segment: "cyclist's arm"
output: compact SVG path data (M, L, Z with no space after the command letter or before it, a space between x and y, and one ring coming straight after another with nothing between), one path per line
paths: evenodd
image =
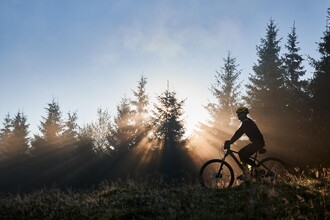
M231 145L232 144L241 137L244 133L244 130L243 123L240 128L235 132L233 136L230 140Z

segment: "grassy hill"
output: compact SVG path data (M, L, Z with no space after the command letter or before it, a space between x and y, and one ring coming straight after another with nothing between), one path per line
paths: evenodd
M198 184L189 184L173 185L158 180L154 182L129 180L112 183L105 183L95 188L86 190L60 189L56 188L39 190L28 194L8 194L0 196L0 207L1 219L330 219L330 170L324 169L321 174L292 176L289 181L279 182L275 184L265 183L255 183L245 184L226 190L213 190L201 188Z

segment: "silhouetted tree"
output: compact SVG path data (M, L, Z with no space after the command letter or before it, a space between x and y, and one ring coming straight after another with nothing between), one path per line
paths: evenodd
M77 123L78 118L77 113L78 112L70 113L69 111L67 120L65 121L65 125L63 135L62 133L62 138L64 141L64 145L65 143L65 142L70 141L68 142L74 141L78 141L79 127Z
M294 23L288 36L286 45L285 46L287 52L282 56L283 64L283 72L284 76L285 92L282 99L285 101L285 106L282 117L280 120L284 122L282 128L278 128L277 134L282 133L280 137L286 144L291 146L286 152L289 154L294 155L295 159L302 159L306 153L306 148L307 150L305 135L306 137L306 131L305 126L309 127L308 123L310 118L309 112L310 112L309 98L307 90L308 81L300 79L305 75L306 71L305 71L302 63L304 59L299 53L300 49L298 39L296 32L296 28ZM285 134L292 134L290 135L283 135Z
M41 135L35 135L33 140L32 145L34 148L34 150L37 154L41 152L56 149L58 149L62 147L61 138L64 126L62 121L62 117L60 109L59 104L53 99L51 103L48 104L48 108L45 108L47 113L47 117L42 117L43 119L39 128Z
M191 178L195 175L196 168L188 154L186 146L186 139L184 138L185 130L183 116L183 106L186 100L178 100L174 91L170 91L168 87L167 90L157 97L159 104L155 104L154 119L154 130L159 143L161 144L162 148L157 148L160 153L157 165L161 174L173 180L180 181Z
M312 59L312 64L315 69L314 75L311 84L311 89L313 101L313 109L316 115L323 117L327 117L329 120L330 103L328 99L328 94L330 94L330 35L330 8L328 8L327 13L327 17L326 30L324 31L323 36L318 44L318 50L320 54L320 58L318 60Z
M181 141L183 136L185 132L183 120L182 118L183 114L183 107L185 100L179 101L176 97L176 93L172 92L168 89L161 95L157 96L159 103L158 105L155 105L154 120L154 124L156 131L157 137L158 137L164 140L164 147L166 148L175 146Z
M79 127L77 123L78 118L77 113L77 112L72 113L68 112L68 117L64 123L63 132L61 136L62 148L63 153L67 160L71 160L73 156L76 152L75 151L77 147L80 143L79 136Z
M301 77L305 75L306 72L302 64L303 60L303 56L299 54L300 48L298 47L298 43L295 24L294 23L291 32L288 36L288 40L285 46L287 50L283 57L283 62L284 76L285 88L287 92L286 101L286 107L285 112L289 114L290 117L294 116L298 123L303 116L308 110L307 102L308 98L306 90L307 88L307 80L301 80Z
M257 48L258 62L253 67L254 74L249 77L250 82L247 86L247 94L244 98L252 110L257 119L259 119L264 122L269 121L271 127L278 127L273 123L276 123L282 115L285 108L284 77L282 67L282 61L279 56L280 48L279 44L281 39L277 39L278 27L274 24L274 20L271 19L267 27L265 38L261 38L261 44Z
M67 161L67 158L63 152L62 137L64 126L62 119L62 115L59 104L53 99L51 103L48 103L48 107L45 108L47 117L42 117L39 128L40 134L35 134L32 143L32 153L35 157L35 167L34 165L35 173L35 179L39 184L50 185L55 184L62 180L63 175L64 177L64 172L66 172L65 165Z
M224 64L221 68L220 72L216 71L216 83L212 84L211 91L216 100L216 103L209 103L206 107L211 117L211 123L213 128L220 130L227 129L231 124L231 119L234 115L235 111L239 102L239 98L240 92L239 93L240 84L237 82L242 71L237 69L239 65L236 63L236 59L231 56L229 51L227 57L223 59Z
M146 90L147 78L141 76L140 80L138 83L137 90L133 91L134 98L131 102L131 108L132 126L134 130L134 139L132 144L134 144L131 146L137 145L141 140L143 138L147 135L147 133L150 128L150 123L151 121L149 109L149 97L146 93Z
M24 157L25 154L29 147L29 136L28 138L29 130L29 124L27 124L27 117L23 114L25 113L18 112L15 116L12 121L12 134L10 140L10 147L7 151L8 154L15 157L16 158L20 158Z
M313 114L312 116L313 130L310 136L313 137L313 143L311 143L311 149L319 149L313 152L318 152L320 158L322 158L321 161L328 161L329 150L329 146L330 120L330 103L328 97L330 93L330 27L330 7L327 10L327 16L326 29L323 34L323 36L318 44L318 50L320 54L320 58L318 60L314 59L310 59L315 70L310 86L310 88L312 99L312 104Z
M135 127L133 126L134 122L134 120L132 117L132 112L130 106L130 101L125 96L121 101L119 105L117 107L117 114L114 120L114 132L112 135L112 141L115 146L116 151L124 151L124 152L131 148L134 144Z
M3 124L3 128L1 129L0 136L0 151L5 157L7 152L10 147L10 141L12 134L12 120L9 113L8 113L5 118Z
M29 147L28 128L27 119L23 112L19 111L12 119L8 113L4 121L4 127L0 133L0 141L2 153L4 157L0 161L0 188L11 189L15 189L20 190L26 181L26 176L31 177L30 173L27 173L28 158L26 153Z
M0 133L0 141L1 149L3 153L6 157L14 157L17 159L20 157L24 156L29 147L29 138L28 136L29 132L28 130L29 124L27 124L27 119L25 115L19 111L12 119L8 113L3 123L4 127Z

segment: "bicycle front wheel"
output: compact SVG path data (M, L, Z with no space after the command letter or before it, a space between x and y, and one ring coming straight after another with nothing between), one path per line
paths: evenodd
M201 168L199 174L199 179L200 183L203 187L210 188L220 188L218 189L224 188L222 189L231 187L234 181L234 173L232 167L226 162L222 160L218 159L212 159L214 160L207 161Z
M285 180L287 176L288 173L287 166L283 161L277 158L271 157L267 158L266 158L260 161L259 166L263 171L263 179L270 181L283 180Z

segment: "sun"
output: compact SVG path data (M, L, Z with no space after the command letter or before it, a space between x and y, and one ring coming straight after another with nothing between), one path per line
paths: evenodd
M202 82L192 78L188 78L187 75L182 76L182 74L179 69L173 68L168 69L170 70L164 70L161 72L170 72L166 76L166 78L158 76L150 76L150 85L147 85L148 87L149 94L155 94L150 97L150 103L158 103L156 96L161 94L165 91L168 90L176 93L176 98L180 101L184 100L183 109L183 114L182 118L184 123L185 133L186 137L190 136L194 131L199 123L207 123L209 115L205 107L210 95L208 89L200 89ZM184 72L186 70L181 70Z
M189 102L189 99L187 99L186 102L184 109L184 120L185 124L186 134L185 136L189 136L193 134L196 129L198 124L201 123L207 123L208 119L208 115L209 117L207 110L203 107L201 103L197 102Z

